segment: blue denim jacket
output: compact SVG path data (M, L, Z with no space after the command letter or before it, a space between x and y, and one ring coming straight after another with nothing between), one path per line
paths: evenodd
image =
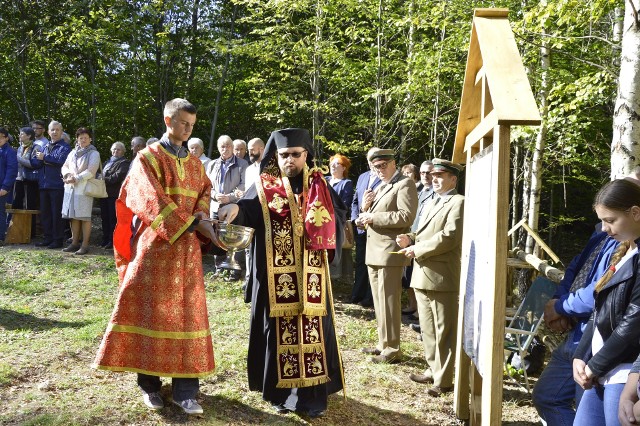
M16 151L7 141L0 149L0 188L10 193L12 193L17 174L18 169L17 156Z
M35 157L31 161L32 166L37 169L40 169L39 184L39 189L64 189L64 184L61 172L61 168L70 152L72 148L61 139L55 143L51 142L45 147L43 151L45 155L43 160L39 160Z
M564 278L559 284L554 298L558 299L553 307L560 314L575 318L577 323L573 331L572 341L576 343L580 340L590 316L594 308L594 285L604 274L609 266L611 256L617 247L619 243L604 232L598 227L581 253L573 259L566 271ZM591 253L604 238L605 242L595 259L590 270L584 287L574 292L569 291L578 272L583 266Z

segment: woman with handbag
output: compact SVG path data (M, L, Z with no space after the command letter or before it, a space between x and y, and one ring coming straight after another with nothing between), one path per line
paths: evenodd
M112 156L103 164L103 177L106 185L107 197L100 200L101 215L102 223L102 238L101 247L105 249L111 249L113 246L113 235L116 223L116 215L115 204L118 197L123 182L127 175L129 169L130 163L124 156L125 152L125 145L121 142L115 142L111 147Z
M91 229L91 219L93 203L93 197L86 195L85 190L88 180L95 176L100 166L100 156L97 150L92 144L91 132L86 128L82 127L76 131L76 148L71 151L61 169L65 185L62 212L62 217L71 220L72 238L72 243L62 251L67 252L73 252L78 255L88 254ZM80 245L80 236L82 236L82 245Z
M17 152L18 172L14 189L14 194L12 208L17 209L38 210L39 198L39 189L38 185L39 175L39 169L33 167L31 163L31 159L35 159L37 153L43 149L35 142L35 131L30 127L24 127L20 129L19 137L20 145ZM36 226L35 228L36 216L32 215L31 237L35 236Z

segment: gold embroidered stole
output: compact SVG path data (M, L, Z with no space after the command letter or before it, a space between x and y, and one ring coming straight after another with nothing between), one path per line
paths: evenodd
M256 187L261 205L265 226L265 237L270 317L276 317L277 335L278 387L287 388L311 386L328 382L322 324L322 317L327 315L326 304L327 279L329 275L326 250L307 250L304 243L304 225L301 207L296 200L287 177L274 176L263 172ZM308 168L304 168L302 204L306 202L308 186Z

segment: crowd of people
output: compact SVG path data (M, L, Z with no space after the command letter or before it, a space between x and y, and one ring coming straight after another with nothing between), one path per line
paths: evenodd
M63 251L80 255L88 253L94 198L84 193L89 179L99 176L105 181L106 197L100 199L104 248L113 248L120 282L117 302L94 362L95 368L135 372L145 405L155 410L164 407L160 377L172 377L173 402L190 415L204 411L196 399L200 379L212 373L215 366L207 312L201 256L206 241L217 241L215 224L227 222L254 228L254 240L245 251L244 300L251 304L251 323L247 365L250 389L260 392L279 414L293 411L313 417L324 415L328 395L344 388L344 373L334 325L331 280L345 275L345 259L355 259L350 302L375 310L377 340L361 350L374 363L394 364L403 360L400 335L402 315L414 315L420 323L412 325L422 341L426 368L409 376L415 382L428 385L424 393L436 398L453 389L464 204L464 197L456 191L463 166L440 158L397 167L395 150L373 147L367 153L368 169L353 181L348 177L352 160L339 152L330 157L328 176L314 164L315 151L309 131L295 128L274 131L266 143L258 137L247 142L224 135L217 138L218 158L207 158L202 139L190 138L196 119L196 107L180 98L167 102L164 112L165 133L160 139L136 137L131 140L132 160L127 160L123 142L111 145L111 157L103 164L87 127L77 129L73 148L58 121L48 123L49 141L42 136L46 124L38 120L20 129L17 149L13 148L8 130L0 127L0 242L4 240L7 226L6 204L15 209L38 210L44 239L35 245L54 249L63 247L65 221L70 221L71 239ZM543 422L552 425L636 424L640 419L640 283L640 260L636 245L640 236L640 167L629 176L606 184L595 197L594 209L600 221L583 252L571 262L555 296L546 304L544 317L550 330L567 333L566 341L555 350L533 391L533 402ZM408 290L408 307L401 306L403 288ZM241 280L236 270L227 280Z

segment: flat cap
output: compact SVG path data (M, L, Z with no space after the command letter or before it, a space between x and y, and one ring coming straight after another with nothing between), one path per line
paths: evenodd
M372 149L369 154L368 157L368 161L373 162L371 161L380 160L389 160L394 159L394 151L390 149Z
M463 166L444 159L436 158L432 160L433 166L431 173L444 172L448 172L452 173L457 176L463 170Z

